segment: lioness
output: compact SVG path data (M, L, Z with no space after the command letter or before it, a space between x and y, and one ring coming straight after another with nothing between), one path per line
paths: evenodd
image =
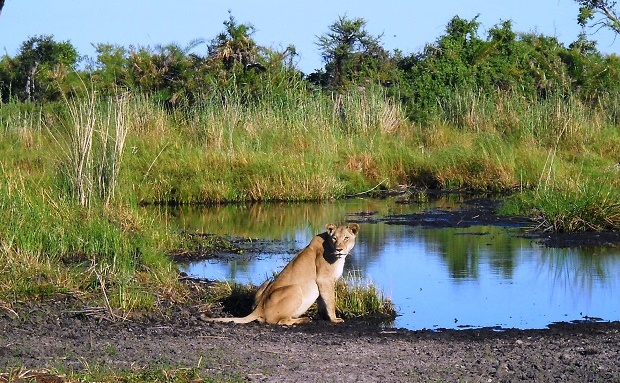
M355 244L355 239L359 229L359 225L354 223L347 226L338 226L334 224L327 224L325 232L314 237L306 248L298 253L272 282L267 281L260 286L255 296L255 304L253 312L243 318L204 318L208 321L247 323L256 320L272 324L291 325L310 322L310 317L301 317L318 298L319 311L322 316L334 323L340 323L344 320L337 317L335 311L335 282L342 275L345 259Z

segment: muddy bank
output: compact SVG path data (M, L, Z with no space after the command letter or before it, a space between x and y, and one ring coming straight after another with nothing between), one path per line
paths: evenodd
M198 308L189 306L172 306L155 316L123 321L85 315L72 297L42 304L22 304L0 310L0 370L6 371L17 366L29 369L59 369L63 371L110 370L140 371L146 369L173 369L195 368L201 376L225 380L267 382L321 382L330 381L349 382L459 381L478 382L500 381L591 382L620 382L620 323L601 323L561 324L546 330L509 330L498 332L487 329L433 332L384 329L351 320L337 326L318 319L307 325L290 328L257 324L242 325L226 324L209 324L198 320Z
M362 223L383 223L393 225L400 225L419 226L425 228L464 228L474 226L486 226L517 227L523 229L523 236L536 240L547 247L620 247L620 232L616 231L565 233L540 232L533 221L526 217L501 215L497 213L501 200L490 198L473 198L465 200L453 209L433 209L417 214L394 215L383 218L378 218L371 216L361 216L355 215L351 216L351 220Z

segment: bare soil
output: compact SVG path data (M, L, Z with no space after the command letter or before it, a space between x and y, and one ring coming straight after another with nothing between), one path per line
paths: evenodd
M417 382L440 381L465 382L620 382L620 322L560 324L545 330L509 330L498 332L490 329L452 330L438 332L385 329L352 320L336 325L318 320L306 325L289 328L255 323L244 325L206 323L200 320L197 308L173 306L157 317L113 322L85 315L71 297L62 300L24 304L0 311L0 370L22 367L28 369L51 369L55 371L75 371L94 369L115 371L124 370L195 368L204 377L259 382Z
M116 371L138 371L148 369L175 369L194 368L201 376L224 380L263 382L431 382L440 381L463 382L620 382L620 322L590 322L557 324L542 330L508 330L478 329L433 331L412 331L382 327L352 319L342 324L333 324L317 319L306 325L283 327L253 323L246 325L208 323L200 320L201 307L193 304L176 305L163 303L159 311L122 320L111 316L103 310L85 307L76 297L64 296L51 300L0 305L0 372L17 368L58 371L83 371L93 369ZM492 203L480 202L467 205L460 211L447 213L446 224L462 224L483 217L489 221L524 224L519 218L495 217ZM428 217L393 217L393 224L424 224ZM61 382L64 377L41 374L39 380ZM603 241L617 247L616 232Z

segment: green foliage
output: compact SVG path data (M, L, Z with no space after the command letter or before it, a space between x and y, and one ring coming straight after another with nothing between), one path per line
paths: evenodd
M3 102L9 101L10 97L15 97L22 101L34 101L55 100L59 98L62 92L62 86L72 83L75 79L72 72L78 60L78 55L77 51L70 42L57 42L53 40L53 36L38 36L31 38L22 44L18 55L12 59L4 57L2 61L2 70L0 74L0 93Z
M366 20L358 18L352 20L342 16L329 27L329 32L324 35L318 37L318 46L325 64L325 72L320 72L309 75L310 80L316 84L338 89L353 84L366 86L366 81L373 82L391 82L394 78L395 67L391 61L389 53L384 50L380 43L381 36L372 36L365 30Z
M293 46L287 47L282 53L257 45L252 36L255 29L251 24L239 24L231 14L228 20L224 22L225 29L207 44L207 54L203 56L193 51L206 42L202 39L195 40L183 48L173 44L165 46L131 48L127 49L109 44L98 44L97 49L97 60L91 67L91 77L95 88L108 95L112 95L127 90L149 95L152 99L162 102L169 108L182 109L213 100L211 96L218 95L218 102L225 102L229 95L240 95L247 102L252 102L270 93L282 92L287 88L301 86L301 75L292 67L292 59L296 54Z
M593 27L598 28L605 27L610 29L617 33L620 33L620 19L616 10L616 1L604 0L576 0L580 5L578 17L578 24L585 28L589 23ZM595 20L597 14L601 16L601 19Z
M514 32L510 21L505 21L489 30L487 40L478 36L479 23L475 19L468 21L457 16L446 26L446 34L440 37L435 44L427 45L422 53L404 57L398 62L403 74L400 96L406 107L408 117L415 121L427 122L439 113L455 95L469 92L478 93L485 97L499 93L508 93L527 98L533 104L549 97L570 95L589 101L597 101L598 95L618 92L620 74L616 55L602 56L595 48L594 44L582 36L568 48L559 43L556 38L533 34L518 34Z
M524 97L534 104L548 97L569 95L594 104L620 91L620 63L616 55L602 55L596 49L596 45L583 34L567 48L552 37L529 33L521 34L513 31L511 21L504 21L490 28L486 37L478 36L479 24L476 18L468 20L455 16L446 26L445 33L418 53L404 55L398 51L391 55L381 46L381 36L373 36L366 31L366 20L341 17L328 27L329 31L318 38L317 44L326 66L304 79L294 65L296 50L292 45L280 52L258 45L253 37L256 28L248 23L239 23L231 14L225 22L223 31L210 40L198 39L183 47L174 44L151 47L121 47L109 44L97 44L96 57L80 74L73 71L79 55L69 42L55 42L51 36L34 37L25 42L16 58L5 56L0 60L0 93L3 103L13 99L44 102L56 100L63 96L86 96L81 81L87 79L99 94L112 96L127 91L144 94L167 107L182 110L209 102L227 103L231 98L249 104L265 98L281 97L290 89L310 90L317 86L330 91L337 89L342 95L357 87L365 89L379 85L386 87L386 94L401 103L409 120L426 123L439 114L456 95L471 92L489 97L499 92ZM615 4L582 1L582 5L593 12ZM206 54L199 53L202 45L206 45Z
M221 62L229 72L239 65L245 66L256 62L258 50L257 44L251 37L255 30L254 26L250 24L239 24L229 11L229 19L223 23L226 26L225 31L217 35L211 42L208 48L210 59Z

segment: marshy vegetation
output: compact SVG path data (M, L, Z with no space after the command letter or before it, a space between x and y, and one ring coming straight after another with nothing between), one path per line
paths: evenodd
M0 301L10 302L28 297L45 297L63 293L87 297L113 312L155 307L160 300L183 301L188 296L166 252L183 244L184 237L141 213L141 204L209 204L254 201L292 201L340 198L369 190L390 189L402 186L444 189L466 189L511 195L503 207L504 213L529 215L539 223L539 229L559 231L612 230L620 229L620 103L620 61L616 55L603 55L584 36L567 48L552 37L513 32L509 21L490 29L487 39L478 36L478 22L456 17L448 23L445 34L416 54L389 53L381 47L380 38L367 35L363 20L338 19L329 29L336 34L350 34L356 43L343 46L328 33L320 42L326 62L325 69L305 76L293 66L294 46L280 52L257 46L251 37L253 29L250 24L238 24L231 15L224 32L207 44L207 55L191 53L200 41L183 49L178 46L127 48L104 44L98 45L98 56L77 70L78 54L69 42L58 43L46 35L26 41L17 57L4 56L0 62Z

